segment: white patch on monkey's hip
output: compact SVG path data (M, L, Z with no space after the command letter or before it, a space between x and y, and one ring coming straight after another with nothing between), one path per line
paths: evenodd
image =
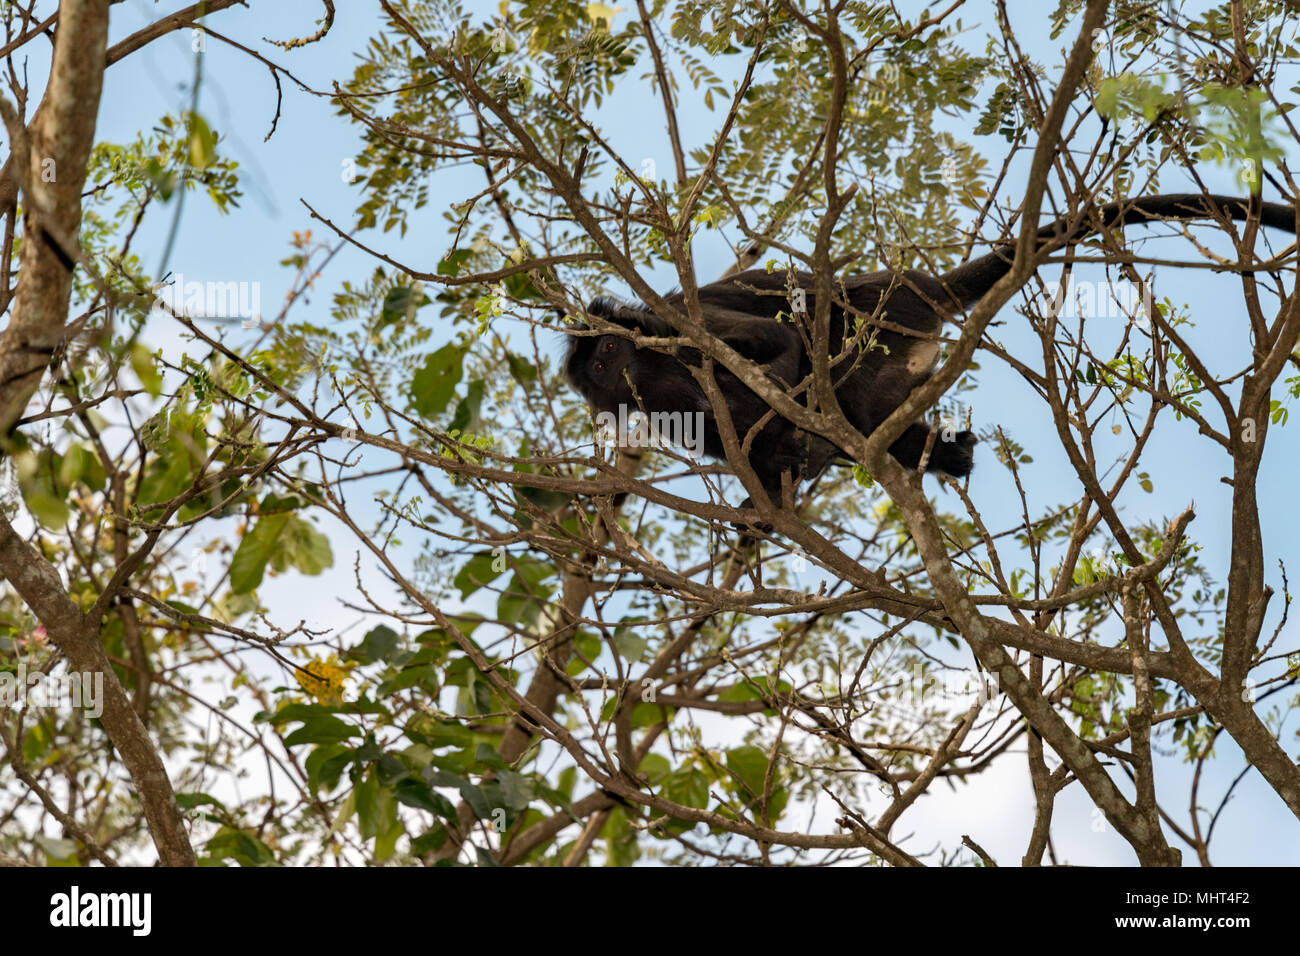
M909 373L920 374L931 371L937 362L939 350L938 344L933 342L920 342L910 346L906 366Z

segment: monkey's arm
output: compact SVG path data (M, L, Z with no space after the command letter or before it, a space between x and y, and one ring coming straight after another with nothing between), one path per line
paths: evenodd
M710 308L706 313L706 321L709 332L726 343L743 356L759 364L767 364L785 360L797 361L802 349L802 343L797 331L791 325L766 316L759 316L723 309Z
M753 293L747 293L744 299L737 299L743 308L730 308L719 300L718 288L702 287L700 299L707 330L746 358L759 364L767 364L783 360L792 367L797 366L802 345L799 335L792 325L779 322L771 315L755 314L755 310L743 307L755 305ZM675 338L679 335L664 319L644 307L621 306L611 300L597 298L588 308L589 313L647 337L662 338ZM677 293L667 298L668 303L678 308L682 307L681 294Z

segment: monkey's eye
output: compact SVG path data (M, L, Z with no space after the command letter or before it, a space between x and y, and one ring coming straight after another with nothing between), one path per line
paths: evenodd
M605 352L610 352L615 351L616 343L612 341L608 341L605 347Z
M604 363L599 361L594 364L594 369L597 373L604 371Z

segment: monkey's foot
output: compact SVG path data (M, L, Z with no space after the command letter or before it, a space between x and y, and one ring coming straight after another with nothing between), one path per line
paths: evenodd
M734 521L730 525L741 534L740 543L747 545L754 540L752 531L768 535L774 531L774 527L771 523L763 521L752 522ZM739 507L743 509L753 509L752 499L748 497Z

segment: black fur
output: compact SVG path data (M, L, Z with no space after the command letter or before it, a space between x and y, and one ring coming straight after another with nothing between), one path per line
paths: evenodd
M630 339L614 334L595 336L571 336L565 367L567 380L587 399L593 411L618 413L619 406L649 412L702 413L704 423L703 452L710 457L724 459L726 455L711 404L688 368L699 366L701 357L697 349L681 348L674 354L634 346ZM765 367L768 378L789 388L797 384L806 373L799 334L792 325L776 322L768 315L739 313L714 300L713 291L701 289L709 331L729 344L747 358ZM812 477L840 452L830 442L798 431L787 421L775 415L755 434L750 451L750 463L763 486L779 503L782 472L789 472L795 480ZM714 364L714 377L725 399L738 439L743 443L746 436L769 411L768 405L724 367ZM665 321L643 307L618 304L602 298L589 305L588 313L646 336L673 337L677 335ZM668 297L680 307L680 295Z
M1010 268L1014 245L1008 243L937 278L915 270L878 272L837 279L837 298L845 297L855 313L865 316L872 344L843 356L832 368L836 395L850 423L868 435L934 372L945 311L958 312L976 303ZM684 348L673 354L636 346L625 336L608 334L599 336L571 336L565 366L566 377L596 411L617 412L620 404L650 412L705 413L705 453L714 458L726 458L710 404L689 369L700 365L699 350ZM750 270L698 289L708 331L760 366L772 380L793 388L812 371L801 333L791 321L786 271ZM1246 219L1249 201L1234 197L1183 194L1146 197L1101 207L1091 219L1061 219L1038 231L1039 251L1076 242L1101 229L1162 220ZM782 473L790 473L792 483L813 478L843 452L825 439L805 433L776 415L754 437L748 460L766 491L779 505ZM714 372L741 443L770 407L730 372L715 363ZM647 337L676 337L666 320L643 307L597 298L587 312ZM951 436L935 434L926 468L960 478L972 472L975 435L966 430ZM888 450L906 468L918 468L931 432L920 422L912 424ZM840 356L856 323L836 304L831 319L831 357ZM1290 205L1264 203L1260 219L1266 226L1295 231L1295 211ZM815 313L814 276L798 271L793 284L804 290L806 314ZM670 307L685 311L681 293L664 297Z

